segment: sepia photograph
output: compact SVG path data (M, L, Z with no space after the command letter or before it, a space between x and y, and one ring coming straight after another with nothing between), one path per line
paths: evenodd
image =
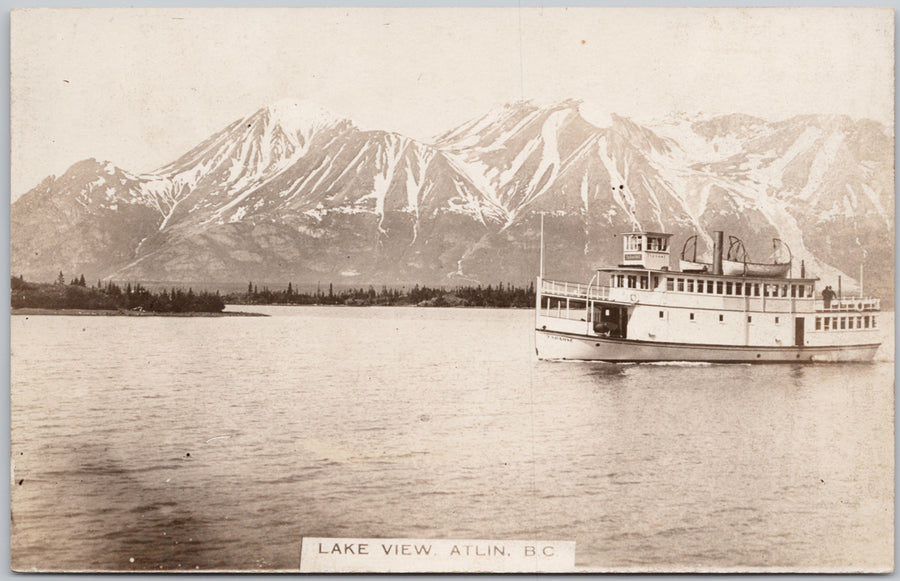
M675 8L519 6L489 7L99 8L14 8L10 14L10 559L16 572L589 573L888 573L894 569L894 120L895 14L892 8Z

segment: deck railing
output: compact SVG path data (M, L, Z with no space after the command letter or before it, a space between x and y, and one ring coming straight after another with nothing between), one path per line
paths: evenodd
M818 301L816 306L818 311L829 312L839 312L876 311L880 310L880 299L876 298L844 298L840 299L833 299L828 307L825 308L824 301Z
M548 280L543 279L541 289L542 294L583 299L604 299L609 297L609 288L602 286L591 286L587 284Z
M606 286L592 285L562 281L543 279L541 286L541 293L545 295L581 299L608 299L610 295L610 288ZM833 299L827 309L821 299L815 299L815 310L822 312L843 312L880 311L880 299L876 298L864 297L866 298L851 298ZM764 297L752 296L753 300L813 300L806 297ZM742 298L741 295L727 296L731 298ZM708 296L725 296L723 295L704 295ZM630 289L634 291L647 289L635 289Z

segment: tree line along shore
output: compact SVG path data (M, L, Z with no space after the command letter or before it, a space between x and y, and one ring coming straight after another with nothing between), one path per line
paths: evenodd
M331 283L326 291L318 289L314 292L299 292L289 282L285 289L272 290L265 286L261 289L250 281L246 292L227 293L186 290L175 288L152 291L138 283L122 285L109 281L88 286L83 275L67 282L61 272L54 283L40 283L25 281L22 276L11 277L11 307L15 310L31 309L35 312L60 310L120 313L126 314L143 313L165 314L222 313L226 304L245 305L320 305L523 308L533 308L535 297L534 283L524 287L501 283L497 285L457 286L452 288L420 286L399 289L383 286L378 290L374 286L336 290Z
M525 287L501 283L497 285L457 286L451 288L414 285L413 288L391 288L384 285L378 290L373 286L335 290L333 284L329 284L327 290L318 289L313 293L298 292L290 282L284 290L270 290L267 286L260 289L251 280L245 292L231 293L224 296L227 303L245 305L327 305L451 307L533 308L535 299L534 282Z
M11 278L11 309L69 310L90 311L108 311L160 313L221 313L225 307L225 302L219 293L202 292L196 293L191 289L164 289L153 292L139 284L128 283L124 287L112 282L103 283L99 281L96 286L88 286L83 275L66 284L61 272L55 283L40 283L28 282L21 276Z

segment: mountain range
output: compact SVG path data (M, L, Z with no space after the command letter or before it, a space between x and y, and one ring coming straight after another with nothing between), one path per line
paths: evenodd
M135 173L92 158L76 163L61 176L50 176L11 205L11 273L35 280L54 280L58 272L86 277L154 283L233 283L251 280L273 284L331 282L337 285L525 283L537 274L541 214L545 215L545 274L550 277L585 280L594 266L617 263L621 253L619 233L639 229L674 233L673 266L684 239L698 233L707 257L714 229L742 238L753 261L767 261L775 237L789 244L796 266L803 259L807 273L834 285L841 274L844 290L856 290L860 262L865 263L865 287L892 302L894 262L893 136L891 129L877 122L840 116L801 116L774 122L740 114L711 117L678 114L644 125L614 114L606 128L587 122L574 99L546 106L525 101L502 105L425 143L390 131L365 130L313 103L286 99L233 122L169 164L151 173Z

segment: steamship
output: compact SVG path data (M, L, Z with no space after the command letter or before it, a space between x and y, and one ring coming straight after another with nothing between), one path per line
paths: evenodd
M679 270L670 270L670 234L654 232L632 232L622 235L623 255L619 266L598 268L587 284L537 278L535 348L539 359L591 360L617 362L693 361L698 362L815 362L870 361L878 348L880 302L878 298L817 296L816 279L807 277L802 267L799 278L791 278L790 263L756 264L731 254L723 259L724 233L715 231L712 264L687 260L683 248Z

